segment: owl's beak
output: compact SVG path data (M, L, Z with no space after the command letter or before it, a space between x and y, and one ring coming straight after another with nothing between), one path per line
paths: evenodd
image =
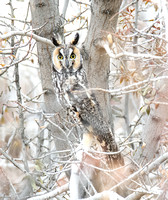
M67 59L66 58L65 63L66 68L69 68L69 60Z

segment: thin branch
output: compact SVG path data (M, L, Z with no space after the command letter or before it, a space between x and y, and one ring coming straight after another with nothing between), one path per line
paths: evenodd
M74 93L82 93L92 91L97 91L102 92L109 93L114 96L117 95L122 95L127 93L134 92L137 88L137 90L142 89L137 87L140 87L142 85L147 84L151 82L155 82L159 80L166 79L168 79L168 76L159 76L161 77L147 79L142 81L140 81L136 83L131 84L127 86L121 88L109 90L100 88L91 88L87 89L84 91L74 91Z
M134 26L137 30L138 22L138 5L139 7L138 2L140 0L137 0L135 4L135 20L134 24L135 24ZM133 52L134 54L138 54L138 44L137 46L138 42L138 38L137 34L136 34L133 39L133 45L136 45L134 46L133 47ZM137 61L135 64L139 64Z
M23 172L26 176L30 176L35 182L35 183L47 191L49 190L43 186L40 182L33 178L29 172L28 172L23 168L16 162L4 151L2 150L4 149L0 148L0 154L1 154L9 161L16 167Z
M155 187L154 188L148 187L146 184L145 188L147 189L139 188L134 192L128 196L127 195L126 200L131 200L140 199L143 195L147 194L150 195L151 194L156 195L160 195L161 194L161 190L157 190L159 189Z
M139 58L139 59L141 58L150 59L148 58L153 59L163 59L163 57L161 56L157 56L149 54L136 54L128 52L123 52L118 54L114 54L109 47L109 45L105 43L102 45L101 45L106 51L107 53L111 58L118 59L121 57L128 56L128 57ZM3 35L0 35L0 39L6 39L16 35L32 37L34 39L38 42L41 42L52 47L54 47L53 43L48 39L37 35L33 33L29 33L28 31L12 31L8 33Z
M138 178L139 176L143 176L146 173L148 173L152 171L153 170L157 169L161 163L162 163L168 159L168 152L164 154L155 160L150 164L145 165L145 166L134 173L132 174L121 182L112 187L110 190L113 190L120 186L125 185L123 184L130 183L128 182Z
M73 0L75 3L80 4L81 4L91 7L91 5L80 1Z
M136 31L140 36L143 35L147 37L149 37L162 40L166 42L167 44L168 42L168 40L163 37L159 35L150 33L146 33L146 29L148 28L146 28L142 30L136 29L135 28ZM156 23L156 22L157 21L153 22Z
M35 158L32 159L34 160L38 160L43 159L48 156L55 154L66 153L66 154L69 153L70 153L70 154L62 156L60 156L65 158L70 156L74 154L74 151L73 153L71 149L66 149L68 150L53 151L49 152L51 153L46 153L45 155Z
M32 23L30 21L22 20L14 18L11 17L11 18L4 16L0 16L0 18L7 19L13 21L15 21L23 23Z
M136 3L137 0L134 1L124 7L120 9L120 11L115 13L111 18L110 20L113 20L114 18L115 17L120 13L122 12L129 7Z
M167 1L165 0L161 0L163 1L160 1L162 5L162 15L164 19L165 26L165 30L166 34L165 35L167 41L168 39L168 21L167 23L168 16L168 12L167 8L168 10L167 5ZM167 47L167 43L166 46ZM167 48L165 49L167 50Z
M29 198L26 200L44 200L49 199L58 195L62 193L67 191L69 187L69 184L66 184L62 186L57 188L54 190L45 194L34 197Z
M29 175L27 171L19 165L18 166L17 162L14 161L6 152L1 149L3 148L0 148L0 153L8 160L16 167L20 170L27 175Z
M143 115L143 113L138 119L136 122L136 123L133 129L124 141L120 143L120 145L124 144L132 135L134 132L136 127L140 121Z
M140 58L147 59L163 59L163 56L157 56L149 54L138 53L136 54L129 52L127 52L123 51L122 53L114 54L109 47L109 45L107 48L107 45L105 45L103 46L109 56L110 57L114 59L118 59L122 57L127 57L125 56L129 57L136 58L142 59Z
M79 17L88 10L90 10L88 8L86 9L82 12L78 14L78 15L74 17L66 23L62 25L61 24L61 28L68 24L73 22L73 21Z
M25 55L26 56L24 56L19 60L15 62L11 63L13 64L5 65L4 67L0 68L0 70L3 69L8 69L10 67L18 65L20 62L24 61L29 54L30 52L31 44L32 36L27 44L29 44L29 48ZM16 55L16 51L19 49L16 49L15 53ZM12 35L12 37L13 37L13 36ZM13 51L14 51L14 50L13 49Z

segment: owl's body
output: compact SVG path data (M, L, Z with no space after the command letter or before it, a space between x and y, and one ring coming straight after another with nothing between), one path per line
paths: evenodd
M53 40L53 43L57 46L53 53L53 80L56 91L56 94L59 100L63 107L71 109L76 112L79 119L84 128L90 133L93 134L94 138L99 142L104 152L109 152L113 153L119 151L113 135L110 130L107 124L104 120L100 108L99 104L96 99L94 94L91 91L87 90L88 88L87 80L85 72L83 68L83 63L81 54L79 49L75 46L79 39L79 35L77 35L73 42L69 45L59 45L56 40ZM114 167L114 166L123 164L123 160L120 153L111 155L110 154L106 155L108 164Z

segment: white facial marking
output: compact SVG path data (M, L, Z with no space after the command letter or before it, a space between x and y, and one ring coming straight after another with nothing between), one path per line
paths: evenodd
M60 53L63 55L64 55L63 50L64 49L60 49Z

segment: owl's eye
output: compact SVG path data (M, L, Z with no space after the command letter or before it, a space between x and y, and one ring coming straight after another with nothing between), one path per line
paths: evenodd
M70 57L70 59L75 59L76 57L76 56L73 52Z
M56 57L60 60L64 59L63 58L63 56L64 55L60 54Z

